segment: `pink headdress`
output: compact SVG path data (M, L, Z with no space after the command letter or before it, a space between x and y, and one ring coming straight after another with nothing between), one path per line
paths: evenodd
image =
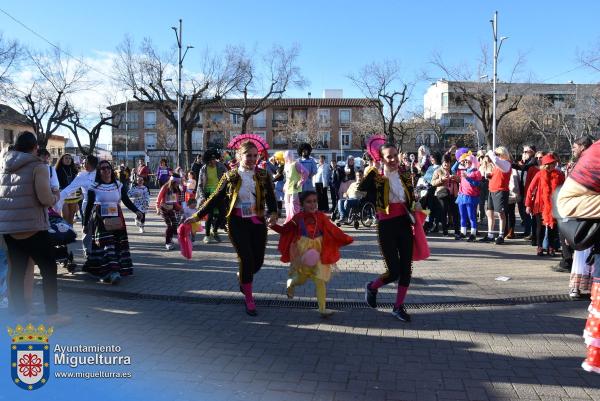
M367 139L366 148L368 153L374 161L378 162L381 160L380 151L381 145L385 144L386 140L385 136L381 135L373 135Z
M269 148L268 144L263 137L255 134L251 134L245 133L247 134L241 134L234 137L228 142L227 148L234 149L238 149L241 144L247 141L252 142L257 148L260 153L266 152Z

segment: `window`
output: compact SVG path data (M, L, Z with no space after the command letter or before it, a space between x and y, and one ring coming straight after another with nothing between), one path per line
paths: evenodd
M292 113L292 118L295 120L303 122L307 120L307 110L293 110ZM287 117L287 112L286 114L286 119Z
M318 141L316 145L316 148L324 149L328 149L330 146L330 132L328 131L319 131L318 134Z
M339 121L340 125L345 125L350 124L352 118L351 117L351 110L349 109L340 109L339 112Z
M276 126L282 124L287 124L288 122L288 114L287 110L274 110L273 115L273 125Z
M267 132L265 131L253 131L253 134L260 136L264 139L266 140L266 136Z
M273 138L273 143L274 147L280 149L284 149L288 147L288 140L287 136L283 135L274 135Z
M252 116L253 120L253 127L260 128L265 128L266 126L266 114L265 110L264 110Z
M461 107L465 102L464 97L462 94L456 93L450 93L448 96L448 100L450 105Z
M329 127L331 122L330 117L330 110L328 109L319 109L318 114L319 126L322 127Z
M346 130L340 130L340 147L343 148L350 148L352 143L352 131Z
M219 131L210 131L209 133L208 131L207 144L207 148L212 148L223 149L225 145L225 141L223 132Z
M192 150L202 150L203 148L203 141L204 131L202 130L193 130L192 133Z
M449 94L447 93L442 93L441 101L441 105L442 107L446 107L448 106L448 102Z
M157 134L152 132L147 132L144 134L144 138L145 148L148 149L156 149L157 138Z
M242 123L242 119L241 110L237 109L233 110L232 109L230 115L231 123L234 125L241 125Z
M120 122L119 129L137 130L139 126L138 122L138 118L139 114L138 111L129 111L123 116L123 120Z
M450 118L449 125L449 127L456 128L462 128L465 126L465 122L464 118Z
M213 123L220 123L223 119L223 113L221 112L211 112L209 115L210 121Z
M149 129L155 129L156 127L156 111L144 111L144 128Z

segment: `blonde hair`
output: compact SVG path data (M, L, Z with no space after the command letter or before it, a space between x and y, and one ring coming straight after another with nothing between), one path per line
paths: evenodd
M507 148L503 146L498 146L495 150L494 152L495 154L507 159L508 160L512 159L511 158L510 154Z

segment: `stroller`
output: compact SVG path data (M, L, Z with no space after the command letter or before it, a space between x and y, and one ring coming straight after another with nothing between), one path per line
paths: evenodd
M73 260L73 253L68 250L68 244L75 242L77 235L72 226L67 223L60 215L51 208L49 210L49 217L50 227L48 231L50 235L50 240L55 249L55 260L71 273L75 273L76 265Z

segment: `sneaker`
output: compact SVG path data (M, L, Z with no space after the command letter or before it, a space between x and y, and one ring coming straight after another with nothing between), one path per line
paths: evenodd
M320 310L319 313L321 318L328 318L332 316L335 312L333 310L327 309L323 309L325 310Z
M496 246L497 245L504 244L504 237L500 236L498 236L495 241Z
M173 243L169 243L165 245L166 250L170 250L174 249L174 245Z
M206 234L203 240L203 243L208 244L214 243L215 242L212 236L207 234L207 236Z
M368 305L373 308L377 308L377 299L376 301L377 295L377 290L371 290L370 287L371 282L367 282L365 288L365 300Z
M474 234L470 234L467 239L467 242L475 242L476 240L476 236Z
M212 236L212 238L213 238L215 242L220 243L222 242L222 240L219 235L219 234L215 232Z
M461 233L457 233L456 235L455 233L455 240L461 240L467 237L465 235Z
M145 232L144 227L140 227L139 229L139 233L144 233Z
M494 240L494 239L489 237L489 235L488 237L487 235L483 237L478 240L478 242L486 243L491 242L495 241Z
M571 289L569 293L569 297L572 299L578 299L582 296L581 295L578 289L574 288L572 289Z
M571 271L571 269L569 268L567 268L559 264L558 265L552 266L551 269L552 270L556 272L566 273L570 273Z
M394 307L392 311L392 315L398 319L404 322L408 322L412 321L410 316L407 312L403 304L398 307Z
M294 287L292 284L293 280L291 278L287 280L286 285L286 292L288 299L293 299L295 291L294 292Z
M537 256L542 256L544 255L544 251L542 247L537 247Z

